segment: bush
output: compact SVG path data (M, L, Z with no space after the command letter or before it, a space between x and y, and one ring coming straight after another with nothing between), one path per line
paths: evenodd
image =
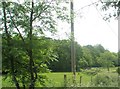
M118 67L117 70L116 70L119 75L120 75L120 67Z
M95 75L100 72L102 71L100 69L92 68L88 70L85 70L84 73L91 75Z
M95 86L106 87L113 87L118 86L118 75L114 73L113 74L109 74L108 73L104 74L99 74L95 76L94 81Z

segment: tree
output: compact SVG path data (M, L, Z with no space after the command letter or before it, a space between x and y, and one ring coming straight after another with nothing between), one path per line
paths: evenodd
M54 51L57 56L57 61L51 62L49 66L49 68L53 71L60 71L58 72L63 71L61 72L66 71L64 72L68 71L67 72L71 70L71 66L70 63L71 65L70 54L70 40L53 40L53 44L55 48Z
M120 1L118 0L113 1L115 0L111 1L112 0L101 0L102 6L101 8L102 10L108 12L106 13L105 14L105 15L103 19L106 21L107 19L109 22L110 18L114 17L118 17L120 14ZM112 12L111 13L111 11L112 11Z
M100 67L100 63L99 65L97 58L100 57L100 54L105 52L106 51L104 47L100 44L96 44L98 45L94 45L93 55L94 57L94 67Z
M8 6L9 5L5 2L2 2L3 14L4 22L3 20L5 32L6 33L6 37L7 51L8 53L6 59L9 59L10 65L10 69L12 77L13 80L15 84L17 89L20 89L20 87L15 75L15 71L14 73L15 69L14 62L14 55L12 53L12 42L11 35L9 33L7 25L7 18L6 9Z
M113 62L116 58L111 52L107 51L105 52L100 54L100 57L98 59L98 64L99 62L102 67L106 67L109 72L109 68L113 66L114 66Z
M65 40L53 40L53 44L55 48L54 51L57 56L57 61L51 62L49 66L49 67L51 70L57 72L55 71L62 72L60 71L64 72L62 71L66 72L70 72L71 70L71 63L70 56L71 58L70 54L71 56L70 51L70 40L66 39L68 40L63 39ZM82 49L80 45L76 42L75 43L75 48L76 56L75 54L76 60L77 68L76 68L78 72L79 70L79 64L78 66L79 63L78 62L82 56Z
M83 50L81 45L76 42L75 43L75 52L76 64L76 71L80 71L80 67L81 68L79 64L81 64L79 62L81 58L82 60L83 54Z
M89 66L87 61L83 58L81 58L78 62L79 69L85 69Z
M86 68L91 68L93 63L93 58L89 49L85 46L84 48L83 46L83 59L86 60L86 61L88 65L87 64Z
M42 34L46 31L53 33L56 31L56 22L55 18L58 18L63 20L63 18L66 19L65 13L64 12L66 11L62 11L61 7L59 7L60 2L55 1L53 2L42 1L38 2L24 2L21 4L13 2L2 2L3 16L4 19L2 19L4 26L3 37L5 46L3 48L3 56L4 54L3 67L5 71L6 69L13 78L13 80L17 88L18 89L20 88L19 83L19 81L23 81L22 82L24 89L26 84L27 87L28 85L30 89L34 89L35 84L38 78L38 74L43 68L44 70L43 65L45 66L46 62L49 59L53 60L54 58L52 55L52 50L51 48L46 51L46 50L37 50L35 49L41 45L38 45L37 47L33 44L35 43L39 43L38 41ZM43 60L39 62L35 59L39 59L40 61L40 57L45 60ZM9 62L6 62L10 60L10 64L7 63ZM56 14L56 17L54 17L54 14ZM47 44L46 42L42 41L42 42ZM14 43L17 42L19 43ZM21 66L16 66L19 65Z

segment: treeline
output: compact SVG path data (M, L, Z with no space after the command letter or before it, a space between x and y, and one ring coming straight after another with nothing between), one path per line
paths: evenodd
M56 72L68 71L67 72L71 71L71 41L69 40L58 40L50 38L44 37L40 37L34 36L33 39L34 39L33 42L33 57L37 67L39 66L38 70L36 71L45 72L46 72L50 70ZM79 71L82 69L85 69L93 67L106 67L109 71L109 67L116 66L118 66L118 60L117 53L111 52L110 51L105 49L102 45L98 44L94 46L90 45L84 46L82 46L76 42L75 43L75 54L76 66L76 70ZM21 71L18 69L25 68L29 68L27 67L28 63L28 57L26 53L25 54L25 50L23 47L22 40L18 39L18 36L15 36L11 38L14 40L12 40L14 44L12 46L11 54L15 55L14 56L14 65L16 69L16 71ZM3 64L3 68L2 66L4 73L5 71L9 72L10 66L8 56L9 56L8 51L9 46L7 46L6 42L6 38L4 34L2 36L3 40L2 45L3 43L2 52L3 58L2 62ZM27 44L26 47L27 49ZM27 41L27 38L26 39Z
M92 46L93 45L82 46L76 42L75 43L75 54L76 66L76 70L79 71L82 69L85 69L93 67L106 67L108 70L109 72L109 67L118 66L118 60L117 53L111 52L110 51L105 49L101 44L99 44ZM59 71L71 71L71 44L70 40L52 40L54 44L54 51L57 56L57 61L50 62L50 65L48 65L51 70L56 72Z
M33 41L32 48L32 56L34 60L34 66L32 71L34 71L34 75L37 81L40 81L40 83L43 87L47 78L41 73L51 72L49 71L59 72L63 72L63 71L67 72L71 71L71 41L69 40L58 40L50 38L44 37L33 36L33 38L32 43ZM30 65L29 58L29 57L26 51L24 51L30 47L28 45L29 41L27 37L24 37L24 40L26 40L26 44L25 46L20 38L19 40L19 35L16 34L11 37L11 44L13 44L9 46L7 43L6 36L3 32L2 37L2 73L6 74L6 76L10 76L11 78L15 76L17 79L18 83L22 83L24 87L26 83L26 86L29 86L30 76L30 68L29 63ZM81 46L76 41L75 43L75 49L76 67L77 71L80 71L81 69L85 69L93 67L106 67L108 70L109 72L109 67L114 66L118 66L118 64L117 53L114 53L107 50L105 50L105 48L99 44L100 45L91 46L93 45ZM11 59L12 61L14 65L11 65ZM13 80L10 82L14 82L15 80L10 79ZM14 71L12 70L14 67ZM11 74L14 73L13 75Z

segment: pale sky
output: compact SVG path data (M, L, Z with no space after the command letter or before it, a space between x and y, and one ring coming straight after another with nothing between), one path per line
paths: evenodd
M118 50L118 22L117 20L113 18L111 21L112 22L105 22L102 18L100 14L104 15L102 14L104 13L99 10L100 11L97 11L94 5L87 7L86 7L83 9L80 8L83 7L92 3L92 2L96 2L99 0L73 0L74 2L74 12L77 14L75 19L74 20L74 25L75 39L81 46L88 45L92 45L101 44L104 48L109 50L113 52L117 52ZM62 21L58 21L58 31L57 35L52 36L53 37L60 38L58 39L68 38L70 35L70 30L71 32L70 25L71 24L66 24L68 23ZM48 36L50 36L50 35L51 34L47 33ZM68 5L68 8L70 8L70 5ZM83 17L81 19L81 13ZM69 1L71 0L67 0Z
M83 46L86 45L92 45L101 44L104 48L109 50L113 52L117 52L118 50L118 21L114 18L110 21L112 22L105 22L102 18L100 14L102 14L104 13L99 10L98 12L95 7L96 6L93 6L87 7L83 9L80 11L80 9L80 8L90 4L91 2L92 4L91 0L73 0L74 2L74 10L77 14L75 19L74 20L74 27L75 35L75 39L79 44ZM70 24L66 24L65 22L59 22L59 33L58 37L61 39L70 34ZM83 17L81 18L80 12L83 12L82 13ZM98 0L93 0L93 2L95 2Z
M83 19L80 19L79 17L75 19L75 37L78 43L82 44L80 45L85 45L89 44L93 45L97 44L101 44L107 49L111 51L117 52L118 50L118 35L117 37L118 31L117 33L118 29L118 21L114 19L110 21L112 22L108 23L110 22L105 22L102 18L100 14L101 13L103 12L100 11L98 12L95 7L96 6L91 6L87 8L86 6L86 8L87 10L85 14L85 18L84 16ZM73 0L75 1L74 5L78 5L75 7L76 9L79 8L79 5L76 4L81 3L79 2L83 0L81 0ZM84 0L85 1L87 2L91 0Z

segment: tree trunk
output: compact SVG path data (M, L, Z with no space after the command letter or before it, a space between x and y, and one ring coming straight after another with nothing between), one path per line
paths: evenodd
M2 2L3 7L4 21L4 25L7 38L7 44L9 48L9 50L8 48L9 52L11 51L11 45L12 47L11 40L12 40L8 32L7 24L6 15L6 10L5 12L6 8L6 2ZM19 84L15 76L14 69L14 58L12 54L11 53L9 53L8 57L9 60L10 58L11 69L12 77L14 82L17 89L20 89Z
M15 76L14 69L14 59L12 55L10 56L11 68L11 69L13 80L17 89L21 89L20 88L19 84Z
M29 89L34 89L35 82L34 73L34 69L33 71L34 66L33 55L32 48L33 50L32 43L33 45L32 38L32 32L33 26L32 28L33 20L33 12L34 2L32 0L32 6L30 16L30 26L29 39L29 56L30 62L29 60L30 71L31 79Z

